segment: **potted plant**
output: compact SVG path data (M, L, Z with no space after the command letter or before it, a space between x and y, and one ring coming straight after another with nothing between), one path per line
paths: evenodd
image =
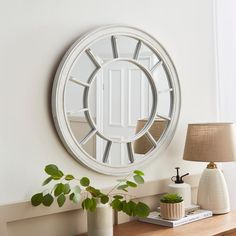
M123 212L130 216L147 217L150 211L149 207L145 204L141 202L135 202L131 200L126 200L127 193L129 188L135 188L140 184L144 184L144 173L139 170L135 170L134 172L122 179L116 180L119 182L108 192L103 192L99 189L92 186L89 178L87 177L77 178L70 174L64 174L55 164L49 164L44 169L48 176L44 181L42 185L44 186L54 182L51 187L43 191L32 196L31 200L32 206L38 206L41 204L48 207L56 200L59 207L62 207L67 200L69 200L76 204L81 202L83 209L87 210L88 224L88 236L112 236L113 234L112 209ZM131 182L130 178L134 179Z
M180 195L176 194L165 194L160 200L160 213L162 218L164 219L175 220L183 218L185 214L184 202L182 197Z

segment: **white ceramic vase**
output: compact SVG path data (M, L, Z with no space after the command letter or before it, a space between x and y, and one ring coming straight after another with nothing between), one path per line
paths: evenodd
M87 214L87 222L88 232L88 236L113 236L113 212L111 206L108 204L102 204L98 203L97 206L96 210L93 212L88 211Z
M185 212L184 201L183 201L179 203L160 203L160 213L162 218L164 219L175 220L183 218L185 216Z

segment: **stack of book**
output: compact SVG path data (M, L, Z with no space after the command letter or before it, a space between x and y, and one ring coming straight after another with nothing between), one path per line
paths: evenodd
M190 223L196 221L213 216L212 211L207 210L197 209L198 210L191 211L186 214L186 216L178 220L170 220L162 219L159 212L157 211L151 212L147 218L141 218L139 219L140 221L149 223L156 224L169 227L174 227Z

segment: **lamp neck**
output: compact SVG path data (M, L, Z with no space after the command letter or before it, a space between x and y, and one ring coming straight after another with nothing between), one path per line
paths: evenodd
M211 162L207 165L207 169L216 169L217 167L217 166L214 162Z

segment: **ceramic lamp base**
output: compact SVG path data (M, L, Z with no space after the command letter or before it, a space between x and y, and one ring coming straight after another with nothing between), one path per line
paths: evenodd
M217 168L215 168L211 169L207 168L203 171L199 184L197 200L197 204L203 209L211 210L214 214L222 214L227 213L230 211L230 207L228 191L225 179L222 172Z

